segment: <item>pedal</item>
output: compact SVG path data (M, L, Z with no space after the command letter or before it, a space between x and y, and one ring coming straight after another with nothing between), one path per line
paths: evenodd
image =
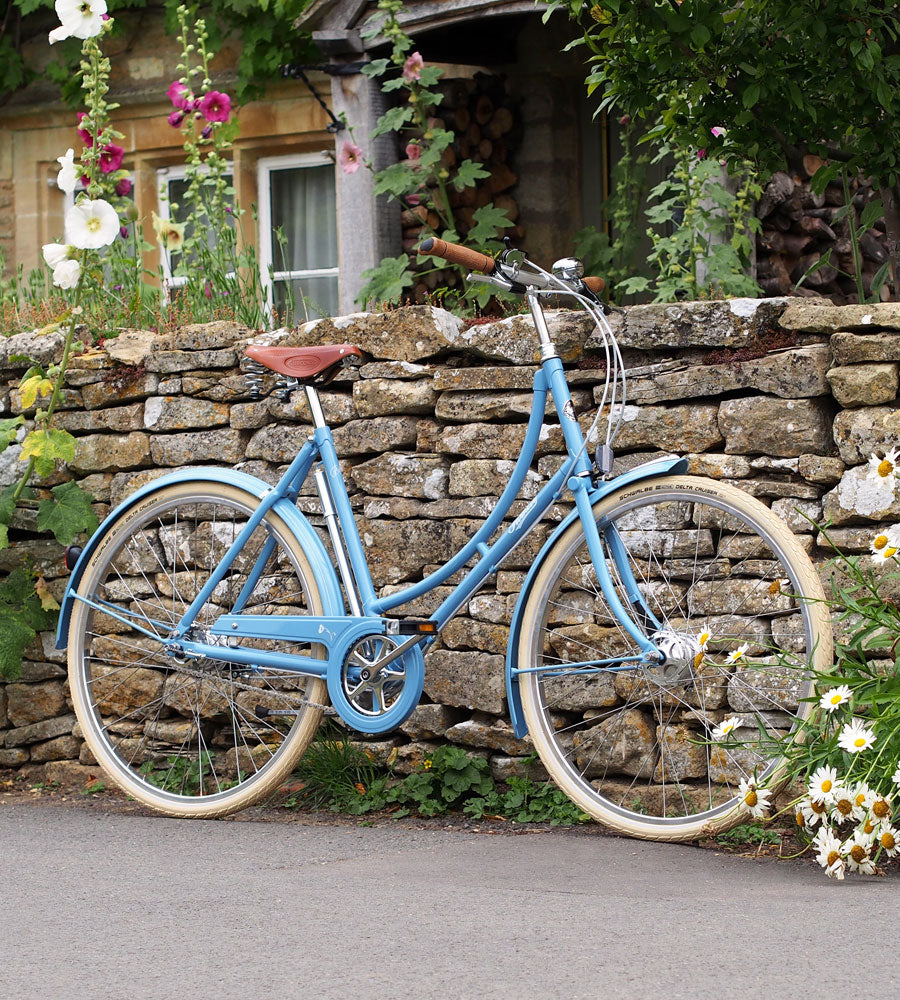
M404 619L397 622L397 630L393 634L405 635L430 634L436 634L438 630L436 622L426 619Z

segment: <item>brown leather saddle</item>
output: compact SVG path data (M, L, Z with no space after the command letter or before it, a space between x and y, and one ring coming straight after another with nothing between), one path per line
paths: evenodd
M291 377L302 383L328 383L348 359L362 358L362 353L358 347L350 344L328 345L309 347L291 347L269 346L251 344L246 347L244 352L246 356L275 372Z

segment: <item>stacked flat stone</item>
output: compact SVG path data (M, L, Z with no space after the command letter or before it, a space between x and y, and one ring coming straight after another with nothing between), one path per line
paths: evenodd
M228 322L186 327L170 335L131 330L74 360L57 423L76 436L76 460L38 485L44 489L73 476L94 496L99 517L139 487L176 468L223 463L274 483L311 432L305 396L252 400L238 368L243 345L253 339L294 346L353 341L367 353L367 363L321 392L373 573L382 594L403 588L458 551L490 512L522 447L537 363L536 336L526 315L474 326L433 307L419 306L388 313L344 316L262 336ZM768 299L637 306L610 315L630 372L629 398L616 447L617 473L670 451L688 455L691 472L733 482L775 509L822 564L828 555L815 523L830 518L832 538L846 553L866 552L876 524L900 521L900 500L874 507L864 476L869 454L900 444L897 395L900 354L900 304L834 307L811 300ZM510 617L526 571L569 504L560 503L444 632L439 646L428 654L424 701L396 735L364 744L375 761L390 762L400 774L415 768L440 742L451 741L488 758L496 778L542 771L527 761L530 742L515 740L508 722L503 669ZM96 773L70 707L63 656L46 633L27 650L21 678L0 685L0 767L20 767L43 779ZM601 394L603 348L585 313L556 312L549 324L567 368L580 418L586 428ZM59 599L66 584L59 545L34 533L34 512L19 511L13 525L13 545L0 553L0 574L29 561ZM55 359L60 338L19 335L0 342L0 411L7 415L21 410L16 386L24 368L14 355ZM555 415L549 408L534 464L510 516L514 517L560 464L565 448ZM428 614L451 590L447 585L401 610L414 615ZM19 466L17 445L0 456L0 487L12 481ZM311 482L298 502L326 540Z

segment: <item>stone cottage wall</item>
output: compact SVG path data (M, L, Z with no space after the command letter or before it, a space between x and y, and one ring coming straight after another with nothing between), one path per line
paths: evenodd
M884 500L864 476L868 455L900 444L900 410L897 399L900 352L900 304L835 307L805 299L636 306L612 315L630 372L629 401L617 446L617 472L671 451L688 455L691 471L735 483L767 503L797 531L816 558L825 557L811 520L832 519L834 539L849 553L867 551L873 523L900 521L900 500ZM387 591L418 579L461 547L492 508L523 442L536 357L534 332L527 316L473 326L431 307L414 307L383 315L365 314L312 323L274 338L285 344L356 342L369 360L322 393L376 580ZM305 398L251 400L237 365L250 332L225 322L163 334L129 331L76 359L58 422L78 438L71 469L44 482L48 487L72 474L93 494L100 517L136 488L171 470L197 464L228 464L273 483L310 433ZM510 615L528 566L567 506L561 503L442 634L440 646L428 655L424 702L393 737L367 743L375 759L390 759L401 773L414 767L440 741L448 740L488 756L497 779L523 772L530 745L514 738L507 721L503 667ZM43 770L45 778L90 775L92 762L71 710L62 654L48 633L29 647L19 680L0 684L0 766ZM551 323L583 421L591 420L602 353L585 313L556 313ZM58 599L66 583L59 545L33 534L33 514L18 513L12 547L0 553L0 573L26 562L45 577ZM58 337L16 336L0 342L0 413L18 412L19 354L49 360L59 352ZM562 460L562 435L549 412L533 470L511 515L515 516ZM0 457L0 485L12 481L18 456L15 445ZM446 586L404 610L425 615L448 593ZM299 502L321 531L311 489Z

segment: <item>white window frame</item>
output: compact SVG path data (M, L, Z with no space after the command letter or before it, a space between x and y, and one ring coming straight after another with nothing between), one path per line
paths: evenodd
M257 245L261 283L266 292L267 304L271 315L274 305L274 281L287 281L315 277L339 277L339 266L316 269L274 271L270 185L270 174L278 170L319 166L333 163L333 154L325 150L315 152L260 158L257 162L258 238Z
M157 180L157 214L160 219L168 221L171 219L168 182L187 179L189 167L185 164L158 168L156 172ZM168 250L160 245L160 263L163 275L164 298L168 301L170 289L178 288L184 286L188 280L186 276L172 276L171 262ZM234 178L234 170L232 161L226 161L225 173L231 176L233 186ZM201 173L209 173L209 168L203 164L199 169ZM164 186L167 197L163 198L161 192Z

